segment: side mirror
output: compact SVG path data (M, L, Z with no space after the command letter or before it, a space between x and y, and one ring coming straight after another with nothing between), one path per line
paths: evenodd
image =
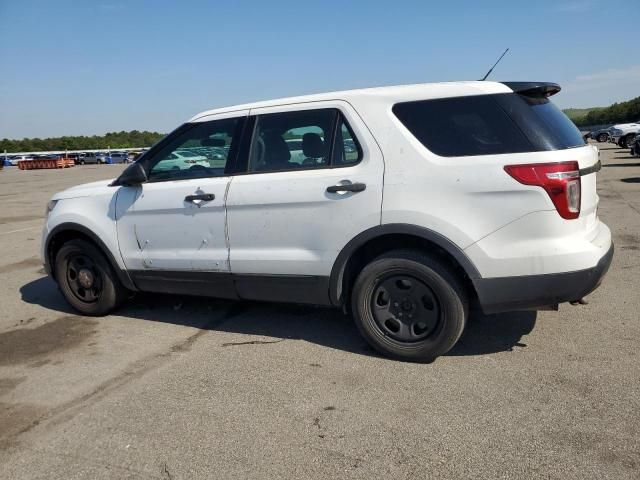
M122 173L112 184L112 186L136 186L146 182L148 179L147 175L141 163L140 162L136 162L129 165Z

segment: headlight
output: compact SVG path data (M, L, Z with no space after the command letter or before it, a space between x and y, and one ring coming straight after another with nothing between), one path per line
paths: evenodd
M50 200L47 205L46 208L45 216L48 216L50 213L55 207L58 202L58 200Z

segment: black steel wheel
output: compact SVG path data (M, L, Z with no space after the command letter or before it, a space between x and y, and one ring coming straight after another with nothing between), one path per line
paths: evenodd
M127 291L121 284L102 252L93 244L85 240L77 239L66 242L58 251L55 258L55 277L61 291L69 303L77 310L86 315L104 315L119 305L126 297Z
M86 303L92 303L98 300L102 292L102 287L101 274L95 263L91 258L84 254L80 254L71 255L67 262L66 281L72 293L80 300Z
M396 250L380 256L365 266L358 276L352 289L351 302L355 323L366 340L378 351L393 358L419 362L428 362L445 353L453 347L461 335L466 323L468 304L466 291L456 273L438 259L417 251L407 250Z
M439 322L440 310L436 296L426 283L420 279L406 274L393 274L379 281L371 297L371 310L378 327L391 338L403 342L415 342L423 339L435 330Z

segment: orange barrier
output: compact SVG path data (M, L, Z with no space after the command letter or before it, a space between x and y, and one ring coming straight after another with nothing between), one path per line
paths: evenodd
M60 158L56 159L45 159L23 160L19 160L18 165L19 169L24 170L41 169L45 169L66 168L75 166L75 163L73 159L65 158Z

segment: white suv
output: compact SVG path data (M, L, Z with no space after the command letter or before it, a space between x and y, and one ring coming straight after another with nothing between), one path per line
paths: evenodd
M486 313L543 308L580 299L598 286L614 255L610 231L597 217L596 173L600 167L597 148L585 144L578 130L547 98L561 89L550 83L457 82L354 90L235 106L200 113L163 139L115 179L78 186L56 194L49 203L42 250L45 266L69 302L84 315L103 315L120 305L132 291L140 291L330 305L350 311L364 337L380 352L399 359L427 362L449 350L461 336L471 305L476 304ZM171 155L188 147L207 157L210 148L225 155L210 164L176 164Z
M610 129L610 133L609 137L611 143L615 143L622 148L627 148L631 146L631 142L635 135L640 132L640 121L631 123L613 125Z

